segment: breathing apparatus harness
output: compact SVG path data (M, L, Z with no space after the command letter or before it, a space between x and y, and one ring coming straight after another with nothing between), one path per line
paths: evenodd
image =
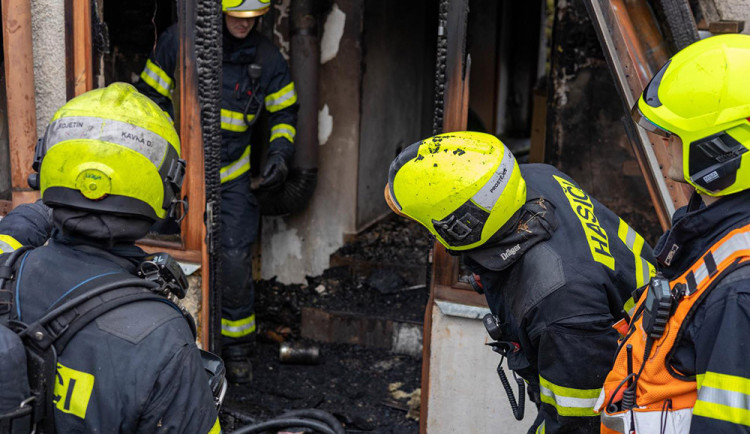
M137 277L125 272L111 274L87 281L79 286L61 302L57 302L38 320L28 325L18 319L12 290L4 289L9 281L17 278L18 262L29 253L30 247L21 247L10 254L0 266L0 325L5 326L17 334L23 343L26 355L28 376L31 396L19 403L18 408L0 414L0 428L7 427L13 432L31 432L54 433L54 387L57 370L58 355L62 353L71 339L84 327L105 313L129 303L150 300L167 303L180 312L187 322L192 334L196 337L196 326L192 317L176 300L184 297L188 288L188 281L178 263L167 253L158 253L145 257L137 268ZM221 358L201 350L201 356L217 408L221 405L227 388L224 376L225 370ZM107 294L106 301L102 296Z

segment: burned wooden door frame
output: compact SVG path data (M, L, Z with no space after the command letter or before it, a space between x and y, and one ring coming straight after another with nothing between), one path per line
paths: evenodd
M584 0L600 41L626 113L628 114L643 90L657 70L667 61L670 55L653 14L645 0ZM670 227L672 215L676 209L687 204L692 188L671 180L666 176L670 166L669 155L665 145L659 137L638 127L631 120L626 120L626 129L640 169L642 173L661 226L665 230Z
M467 125L469 100L469 77L471 65L471 59L466 50L467 19L469 10L469 0L446 0L448 4L446 26L439 24L438 36L446 35L447 43L443 105L442 132L448 132L465 130ZM487 307L485 297L473 291L470 285L458 282L459 267L457 258L449 254L441 244L437 242L433 245L430 293L424 317L422 371L421 377L422 399L420 409L420 433L426 434L429 403L430 368L432 316L438 300L473 306Z
M27 181L32 171L32 164L37 140L36 123L35 93L33 67L31 12L31 6L29 1L2 0L2 22L4 61L6 79L9 146L11 166L12 194L12 204L4 203L2 209L7 210L21 203L32 202L39 198L39 192L31 189Z

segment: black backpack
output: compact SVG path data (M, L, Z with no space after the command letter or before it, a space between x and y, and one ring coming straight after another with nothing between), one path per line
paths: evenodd
M57 367L57 355L62 353L70 340L85 326L101 315L120 306L137 301L150 300L167 301L181 311L195 336L196 330L192 316L168 298L171 293L179 298L184 297L187 287L187 280L182 271L173 259L163 252L150 256L139 266L138 277L125 272L108 275L81 285L70 294L50 307L40 319L30 324L20 323L15 307L14 290L5 287L15 278L15 268L19 258L26 254L29 248L20 248L9 255L0 266L0 373L0 433L22 434L33 433L54 433L54 408L58 399L66 398L53 396ZM210 378L212 390L226 388L223 379L223 365L218 357L207 353L201 355L208 370L208 362L213 363L212 370L219 371L220 379Z

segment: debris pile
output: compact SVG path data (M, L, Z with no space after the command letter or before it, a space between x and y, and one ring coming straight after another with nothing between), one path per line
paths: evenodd
M425 282L428 252L432 242L428 233L416 224L399 219L391 219L374 226L332 255L333 266L320 276L308 277L306 285L282 285L274 280L257 282L256 293L258 344L253 359L253 382L248 386L231 385L221 420L227 432L252 420L265 420L293 409L314 408L331 412L345 425L347 432L398 433L414 433L418 431L421 365L421 329L428 292ZM402 330L405 323L420 331L419 348L396 352L395 332L393 346L374 331ZM333 318L327 326L340 329L327 339L312 340L305 337L321 336L322 323L303 319L311 311ZM279 354L283 343L308 354L289 364L282 361L289 353ZM355 326L341 330L342 318Z

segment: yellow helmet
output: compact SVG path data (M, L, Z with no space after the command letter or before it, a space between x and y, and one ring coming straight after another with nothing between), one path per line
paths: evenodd
M647 130L666 137L672 134L679 136L683 144L683 167L684 179L700 193L715 196L727 195L750 188L750 155L747 151L750 146L750 36L733 34L716 36L699 41L683 49L670 59L652 79L633 108L632 113L634 120Z
M249 18L261 16L269 11L270 7L270 0L222 0L222 10L225 14L239 18Z
M489 240L526 202L526 185L514 156L500 140L491 135L473 132L456 132L438 135L410 145L391 164L385 194L389 206L397 213L415 220L425 226L449 250L466 250L479 247Z
M33 168L39 171L37 183L44 203L52 207L63 206L102 213L144 217L154 220L165 218L168 211L173 211L180 200L179 194L185 170L185 161L181 160L179 139L169 116L147 97L141 94L130 84L114 83L105 88L89 91L69 101L56 112L38 145Z

